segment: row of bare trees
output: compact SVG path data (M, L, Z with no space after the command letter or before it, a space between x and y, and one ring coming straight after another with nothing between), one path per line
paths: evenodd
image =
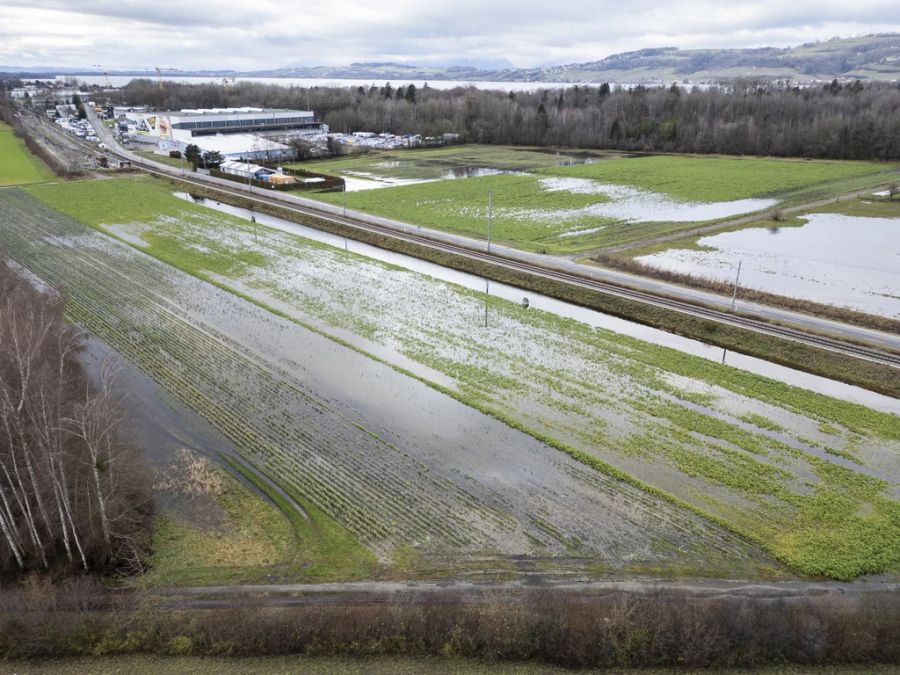
M737 81L706 89L673 87L617 89L606 84L598 86L570 86L564 89L514 93L482 90L471 87L446 90L421 86L409 97L409 87L295 87L242 82L228 88L212 84L168 84L161 90L153 81L137 79L111 96L118 102L150 105L164 110L191 107L265 106L283 108L310 108L335 131L370 130L438 136L444 133L460 133L467 142L628 150L895 160L900 159L900 88L896 83L878 82L795 87L777 83Z
M40 293L0 258L0 575L13 575L30 570L71 569L96 570L124 564L138 565L145 555L151 507L147 476L135 448L121 440L118 431L124 415L110 386L113 380L112 361L104 362L97 377L89 377L79 358L84 344L78 331L63 320L60 296Z

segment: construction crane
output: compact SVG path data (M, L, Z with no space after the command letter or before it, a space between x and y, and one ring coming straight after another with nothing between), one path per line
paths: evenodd
M176 71L179 69L175 68L161 68L157 66L155 69L157 73L158 79L158 86L160 90L164 89L162 74L163 72Z
M105 79L108 88L113 88L109 79L108 72L104 70L102 66L98 64L94 64L92 67L100 69Z

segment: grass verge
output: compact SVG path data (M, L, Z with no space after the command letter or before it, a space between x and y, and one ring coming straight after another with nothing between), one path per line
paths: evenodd
M15 136L11 127L0 120L0 186L19 185L55 180L55 176L39 159L30 153L21 139Z
M136 654L123 656L107 656L52 659L17 660L4 662L10 672L39 675L67 675L71 673L91 673L95 675L118 675L122 673L153 673L157 675L181 675L185 673L217 675L231 673L246 675L269 675L273 673L304 673L308 675L331 675L338 672L347 675L413 675L435 673L467 675L484 675L498 673L529 675L546 675L553 672L601 672L592 670L559 668L533 662L497 662L455 657L373 656L361 657L293 655L282 656L203 657ZM890 665L782 666L753 670L760 675L886 675L897 672ZM671 675L684 671L650 668L618 669L614 670L621 675ZM710 675L746 675L747 669L713 669L703 670Z

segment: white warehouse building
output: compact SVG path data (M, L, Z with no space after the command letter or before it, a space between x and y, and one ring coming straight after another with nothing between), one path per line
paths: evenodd
M327 125L316 123L312 111L252 108L240 108L210 109L189 109L178 111L128 111L124 115L132 132L133 139L142 142L156 144L161 151L179 150L183 152L188 144L196 144L203 152L218 151L225 159L261 160L277 160L293 157L293 149L257 133L261 132L282 131L327 131Z

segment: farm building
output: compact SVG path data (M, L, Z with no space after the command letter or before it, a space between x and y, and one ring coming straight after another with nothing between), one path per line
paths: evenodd
M268 168L246 162L241 162L233 160L226 160L220 165L219 170L226 173L243 178L250 178L261 181L266 181L271 176L276 174L276 171Z

